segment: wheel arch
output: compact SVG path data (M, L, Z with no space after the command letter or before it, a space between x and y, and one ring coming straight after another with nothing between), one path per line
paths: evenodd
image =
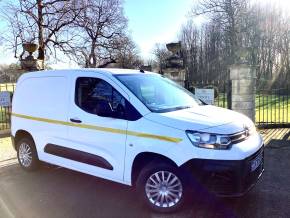
M17 130L15 134L14 141L14 146L15 150L18 143L22 138L27 137L33 140L34 144L35 142L32 136L28 131L21 129L19 130Z
M134 158L131 170L131 183L134 187L136 182L136 181L141 170L144 166L152 162L153 161L157 161L169 163L171 165L177 167L177 164L171 159L163 155L157 153L151 152L142 152L137 155Z

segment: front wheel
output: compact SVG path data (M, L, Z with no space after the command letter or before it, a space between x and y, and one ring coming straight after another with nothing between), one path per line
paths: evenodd
M165 163L153 163L143 168L137 180L136 184L137 190L140 196L145 203L152 209L157 212L173 212L179 209L184 206L186 199L188 199L188 194L186 182L185 178L178 168Z
M16 146L17 146L17 155L18 161L20 165L24 170L28 171L32 171L38 168L39 164L39 161L37 153L34 142L33 141L31 138L24 138L20 140L19 141Z

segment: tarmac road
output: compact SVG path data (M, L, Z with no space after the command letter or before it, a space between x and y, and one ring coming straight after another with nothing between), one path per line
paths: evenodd
M16 164L0 167L0 217L6 218L15 217L35 218L94 217L139 217L150 217L154 218L165 217L173 218L186 217L247 217L251 218L256 217L290 217L290 143L289 145L278 149L272 148L267 148L265 154L265 172L255 188L242 198L232 199L225 199L217 198L210 194L204 193L196 199L193 205L182 211L174 214L155 214L146 209L137 199L133 190L129 187L100 179L94 177L69 170L53 166L45 165L35 172L31 173L25 172Z

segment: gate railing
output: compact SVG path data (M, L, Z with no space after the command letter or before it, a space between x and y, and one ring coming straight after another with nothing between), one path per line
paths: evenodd
M275 89L267 90L256 90L256 124L261 127L286 127L290 126L290 87Z
M256 91L255 102L255 120L256 126L261 128L290 127L290 87L284 87L286 88L272 89L260 89ZM230 109L231 101L231 90L230 81L220 81L199 81L193 83L190 91L194 92L194 88L215 88L215 105L221 107Z
M11 127L11 106L7 107L4 107L0 106L0 133L2 132L9 131ZM15 88L15 83L6 83L4 84L0 84L0 92L4 91L8 91L12 93L14 92Z

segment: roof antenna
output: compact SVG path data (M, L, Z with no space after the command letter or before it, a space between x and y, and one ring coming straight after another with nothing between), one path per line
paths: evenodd
M146 72L142 69L140 69L141 74L142 73L144 73Z

